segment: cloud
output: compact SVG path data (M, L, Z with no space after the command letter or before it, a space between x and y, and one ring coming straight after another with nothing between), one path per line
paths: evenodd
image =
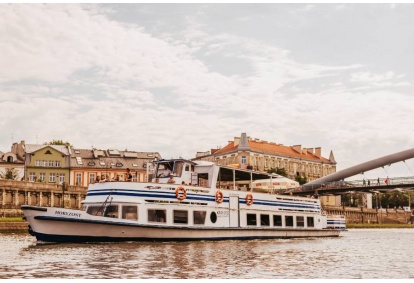
M357 60L348 60L346 64L327 64L294 60L293 51L286 46L240 32L232 32L227 29L214 30L208 24L193 17L177 17L175 25L164 22L164 18L143 6L128 6L141 8L146 17L157 19L158 25L153 29L138 23L122 21L122 15L117 14L117 6L33 4L0 5L0 37L8 39L0 42L0 110L0 127L4 135L0 139L2 151L10 147L10 135L19 140L24 139L28 143L41 143L55 139L67 140L78 147L116 148L143 151L159 151L163 157L193 157L196 152L226 145L227 141L243 132L253 137L290 145L301 143L305 148L322 146L325 157L332 148L340 166L352 165L360 156L379 157L386 136L389 150L411 145L414 140L406 132L413 123L410 106L414 104L410 92L410 74L393 70L382 72ZM210 11L199 9L197 15L204 15ZM254 15L242 23L254 22ZM242 12L236 20L247 19ZM310 11L318 10L318 6L312 6ZM174 30L174 26L186 28Z

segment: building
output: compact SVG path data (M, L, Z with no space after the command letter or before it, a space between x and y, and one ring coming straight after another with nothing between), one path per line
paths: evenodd
M50 183L61 183L69 181L70 163L70 158L71 150L70 146L64 145L52 145L30 144L26 144L22 140L20 144L14 143L12 147L12 152L20 158L24 159L24 175L26 180L34 182L36 181Z
M6 179L7 179L8 172L14 175L15 175L15 179L20 180L24 177L24 159L19 157L15 154L12 152L7 152L5 153L0 151L0 178L2 177Z
M95 181L97 176L101 177L106 174L111 180L117 175L118 175L120 181L126 180L127 169L129 169L132 175L134 182L142 182L147 181L147 168L153 161L161 158L158 152L146 152L124 151L120 151L116 149L101 150L95 149L73 149L71 156L71 168L70 175L72 184L86 186Z
M312 181L335 172L336 172L336 162L332 150L328 159L321 155L322 151L320 147L314 148L304 148L300 145L286 146L272 142L268 142L246 136L246 133L242 133L240 137L235 137L233 141L229 141L227 145L220 149L215 149L205 152L198 152L196 156L193 160L202 160L211 161L221 165L227 165L259 171L266 171L273 168L284 168L288 174L288 178L293 179L297 176L306 177L308 181Z
M110 180L118 175L120 180L126 180L126 175L128 168L133 176L133 181L140 182L146 181L148 177L147 168L154 160L162 159L158 152L151 152L121 151L114 149L103 150L97 149L76 149L69 145L51 145L27 144L23 141L12 144L12 151L7 154L0 154L6 161L15 166L20 164L21 168L21 177L28 181L60 184L64 182L70 185L86 186L95 181L97 176L108 175ZM20 163L12 162L18 159ZM0 170L2 165L0 161Z

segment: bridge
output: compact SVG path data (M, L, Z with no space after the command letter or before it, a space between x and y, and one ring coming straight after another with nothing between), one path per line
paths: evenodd
M362 163L351 167L326 176L303 185L301 187L285 191L285 193L296 195L306 195L313 194L316 189L320 195L327 194L340 194L348 192L360 192L381 193L393 191L414 191L414 173L410 177L376 178L370 178L359 180L347 181L344 179L362 174L363 176L365 172L379 168L383 168L392 164L406 161L406 160L414 158L414 148L411 149L399 152Z

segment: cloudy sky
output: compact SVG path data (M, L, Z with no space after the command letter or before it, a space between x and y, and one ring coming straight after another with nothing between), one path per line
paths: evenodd
M286 145L300 144L304 147L322 147L322 155L328 157L332 149L338 164L338 170L379 157L414 147L412 128L414 124L414 67L414 4L408 4L195 4L54 4L0 4L0 151L9 151L13 142L42 143L56 139L68 141L78 148L112 148L140 151L157 151L165 158L177 157L192 158L196 152L225 146L228 141L244 132L249 136Z

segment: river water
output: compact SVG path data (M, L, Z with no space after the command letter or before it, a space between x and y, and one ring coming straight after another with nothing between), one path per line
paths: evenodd
M277 278L282 279L312 279L319 278L362 279L387 278L403 279L414 278L414 229L351 229L342 233L340 237L334 238L285 239L267 240L180 242L168 242L162 243L142 242L88 244L38 244L33 237L26 234L0 234L1 247L0 266L0 279L17 278L29 278L106 279L134 278L153 279L217 279L221 278L244 279L258 278L263 279Z

